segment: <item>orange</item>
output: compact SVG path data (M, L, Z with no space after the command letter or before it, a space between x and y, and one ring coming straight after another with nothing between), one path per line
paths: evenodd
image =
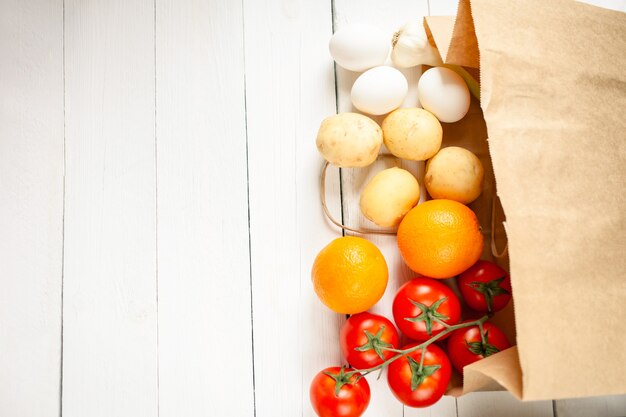
M311 275L315 291L321 301L333 311L344 314L353 314L365 311L374 305L382 296L386 288L388 280L388 270L386 262L380 250L372 243L362 238L347 236L335 239L320 251L313 264Z
M435 199L420 204L408 212L401 222L397 234L397 241L403 259L412 270L426 277L439 278L450 278L463 272L479 260L483 249L483 238L477 218L473 211L466 206L458 202L444 199Z

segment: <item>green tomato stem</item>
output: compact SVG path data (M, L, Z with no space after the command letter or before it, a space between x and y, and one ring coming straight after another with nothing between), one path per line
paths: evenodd
M441 325L445 328L449 328L450 326L449 324L443 321L438 318L434 317L433 320Z
M384 347L383 350L385 350L397 353L404 353L404 350L392 348L393 347Z
M486 315L475 321L461 323L456 325L448 326L441 332L422 343L404 350L391 348L382 348L384 349L398 353L397 354L378 365L373 367L361 370L357 369L346 373L346 378L359 373L364 376L370 373L383 368L398 359L418 350L423 349L452 332L459 329L478 325L483 338L484 336L482 331L483 323L487 321L490 315ZM422 353L420 360L420 371L423 369L424 355Z
M487 340L484 333L483 328L483 324L482 322L478 324L479 328L480 335L481 337L481 341L484 347L485 344L486 346Z

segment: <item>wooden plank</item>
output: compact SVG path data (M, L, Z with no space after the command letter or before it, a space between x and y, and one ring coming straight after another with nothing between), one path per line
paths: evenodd
M348 23L361 22L372 24L389 33L390 40L395 31L411 19L420 19L428 13L427 1L401 0L383 3L375 1L335 0L335 27L336 31ZM367 169L342 169L343 210L345 222L353 227L375 228L375 225L364 218L360 211L359 200L360 193L371 177L383 169L397 165L409 170L420 179L422 185L423 163L418 163L405 161L398 163L390 159L381 159ZM376 375L370 375L368 380L372 389L372 400L365 416L428 416L432 415L443 416L456 416L456 407L455 398L445 397L435 406L425 409L414 409L402 406L395 398L389 389L384 377L379 381L375 381ZM370 311L392 318L391 309L393 299L398 288L409 279L415 276L404 264L397 249L396 240L394 236L367 235L363 236L375 243L383 253L389 266L390 280L385 295ZM359 73L350 72L338 67L337 72L339 111L355 111L351 103L350 90ZM409 93L403 107L412 107L418 104L416 92L417 81L421 73L421 67L402 70L409 82ZM382 122L382 117L375 117L378 122ZM421 195L425 195L424 188Z
M67 0L65 4L66 106L66 203L65 236L63 404L63 417L102 416L157 416L157 330L156 277L155 130L154 3L147 0L121 0L105 2L80 0Z
M552 401L522 402L517 399L507 392L477 392L465 395L457 399L458 413L458 417L499 417L503 416L512 417L543 417L552 416Z
M555 417L586 417L590 416L599 417L621 417L626 416L626 395L617 395L615 396L597 397L561 400L555 401Z
M626 0L578 0L578 1L589 4L608 9L619 11L626 12Z
M427 0L429 4L429 12L431 16L456 16L457 9L459 0Z
M58 416L60 407L63 211L63 9L61 1L24 1L11 0L0 3L0 175L0 286L0 416Z
M323 368L340 364L338 333L343 317L330 311L319 302L314 294L310 278L310 269L317 252L340 233L325 221L320 205L318 178L322 161L315 147L315 136L322 119L335 112L333 68L327 49L331 31L331 1L295 2L258 1L244 1L246 81L249 161L250 219L254 330L256 417L315 415L309 403L309 384L314 375ZM330 170L327 186L330 210L340 213L338 178L336 170Z
M205 415L248 417L254 415L247 188L242 6L240 2L220 2L159 0L156 4L156 52L158 228L159 374L159 415L163 417ZM236 386L236 397L229 392Z

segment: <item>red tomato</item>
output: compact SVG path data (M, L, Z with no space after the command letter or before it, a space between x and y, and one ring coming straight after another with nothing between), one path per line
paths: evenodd
M422 372L418 372L422 351L418 350L396 360L388 366L388 383L396 398L404 404L413 407L426 407L435 403L443 396L447 389L450 380L452 369L448 358L442 349L432 343L426 349ZM410 344L401 349L406 349L418 344Z
M465 366L505 349L509 348L510 344L502 331L492 323L487 322L483 324L483 328L486 344L481 341L480 331L478 326L473 326L456 330L452 334L448 341L448 353L453 366L462 373Z
M311 384L310 391L310 400L314 410L319 417L358 417L362 415L368 406L370 399L370 386L365 378L359 378L360 374L355 374L349 377L344 374L353 370L349 368L329 367L319 372L314 378Z
M393 314L396 325L409 338L419 341L425 341L444 330L444 326L435 320L439 320L451 325L457 324L460 319L460 303L457 297L451 289L437 280L429 278L415 278L402 286L396 295L393 304Z
M342 327L340 333L340 343L342 352L348 363L352 366L358 369L364 369L376 366L395 355L395 353L384 349L388 347L397 348L399 341L399 336L397 330L390 320L382 316L372 314L367 312L363 312L350 317Z
M458 286L464 299L470 308L482 312L495 312L501 310L507 305L511 298L511 287L510 278L506 271L494 263L486 261L479 261L460 275L458 279Z

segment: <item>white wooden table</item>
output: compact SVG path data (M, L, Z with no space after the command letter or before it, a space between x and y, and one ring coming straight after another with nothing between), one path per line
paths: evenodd
M281 0L0 0L0 417L244 416L271 417L312 416L307 390L312 376L323 367L341 363L336 332L344 319L323 307L313 293L308 272L316 252L339 233L324 220L318 198L318 175L321 163L313 141L321 119L338 111L350 109L349 90L354 76L339 69L335 75L326 45L333 29L352 21L369 21L391 32L409 19L455 14L455 0ZM626 416L626 396L550 402L520 403L504 392L471 394L458 399L447 397L430 409L405 409L391 396L384 381L370 381L374 395L366 416L509 416ZM356 202L358 190L365 180L363 172L345 170L340 178L334 170L329 180L329 206L349 224L362 222ZM371 237L387 256L392 278L386 294L374 310L388 314L395 289L410 275L399 259L392 237ZM626 11L626 0L596 0L597 4ZM418 71L405 72L414 86ZM419 174L422 166L406 165Z

